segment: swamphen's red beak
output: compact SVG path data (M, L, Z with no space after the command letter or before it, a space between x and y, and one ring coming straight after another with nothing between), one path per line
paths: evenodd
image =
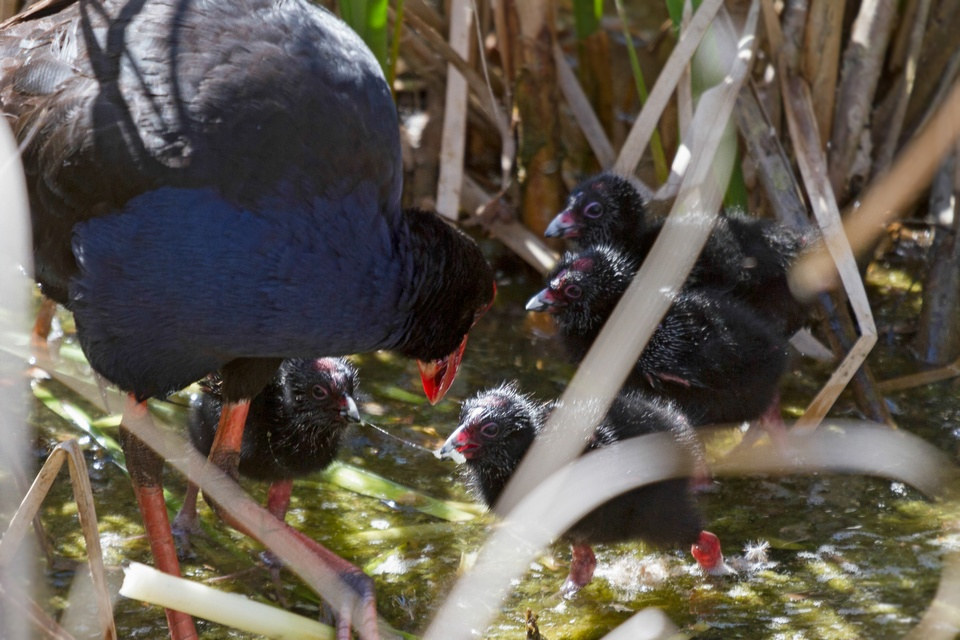
M452 353L445 357L427 362L421 360L417 360L425 394L429 402L433 405L440 401L453 383L462 360L468 337L468 333L462 340L460 344ZM497 292L496 282L493 282L492 293L490 300L487 304L476 312L473 321L474 325L490 308L495 300Z
M426 362L418 360L418 364L425 394L431 405L435 404L441 400L452 384L455 378L462 360L468 336L465 335L458 348L446 357Z

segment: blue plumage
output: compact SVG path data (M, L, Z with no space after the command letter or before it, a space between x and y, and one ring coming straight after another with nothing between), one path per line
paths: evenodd
M493 275L473 242L435 217L400 210L401 166L397 110L377 62L356 34L325 10L302 0L243 0L242 7L206 0L184 2L108 0L94 13L66 0L60 11L21 20L0 33L0 54L22 60L0 79L0 100L23 145L33 213L37 275L46 293L76 312L82 347L96 370L139 397L164 395L238 359L329 356L387 348L427 361L453 353L493 293ZM248 386L251 392L268 380L267 366ZM30 56L20 50L29 40Z

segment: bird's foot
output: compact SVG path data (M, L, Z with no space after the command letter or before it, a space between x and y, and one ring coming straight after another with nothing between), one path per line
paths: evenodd
M178 544L183 544L188 547L192 536L203 536L204 534L195 512L190 516L185 515L182 509L176 516L171 524L172 531L177 540Z
M371 578L358 569L342 571L338 574L344 584L350 587L357 597L346 602L340 609L337 621L337 640L351 640L350 628L355 629L361 640L379 640L379 632L374 583Z
M719 538L713 533L706 531L702 531L697 542L691 546L691 553L704 573L715 576L730 575L736 574L735 570L726 563L723 555Z
M178 549L178 556L183 559L191 554L191 537L204 535L200 526L197 510L197 503L198 487L192 483L189 483L180 509L171 523L171 530Z
M561 587L560 592L561 597L565 599L571 599L577 595L577 594L584 585L578 584L568 575Z
M571 548L572 554L571 564L569 573L561 588L561 595L565 598L570 598L576 595L579 590L591 582L597 563L596 557L589 544L572 544Z
M264 564L269 573L273 585L276 598L279 605L284 608L289 608L289 604L283 588L283 583L281 579L281 572L285 565L275 554L268 550L260 553L260 559Z

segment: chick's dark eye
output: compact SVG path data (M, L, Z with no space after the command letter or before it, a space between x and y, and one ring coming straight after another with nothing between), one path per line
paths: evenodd
M311 392L312 395L315 399L322 400L327 398L329 394L328 390L322 385L317 384L312 387Z
M480 432L484 437L488 438L492 438L496 437L499 433L500 428L498 424L494 422L488 422L480 427Z
M598 202L591 202L584 208L583 213L585 217L593 219L599 218L603 213L603 206Z
M571 299L579 299L582 294L582 290L580 286L576 284L570 284L565 287L563 291L566 298Z

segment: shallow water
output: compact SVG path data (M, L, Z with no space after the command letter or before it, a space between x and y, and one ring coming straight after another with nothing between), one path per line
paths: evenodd
M767 546L765 561L731 578L704 578L684 550L656 551L635 543L597 547L599 565L594 582L569 601L557 595L569 562L569 548L559 543L545 550L502 605L494 624L474 637L523 639L525 611L532 608L545 638L597 639L640 609L659 606L686 634L702 638L837 638L898 637L914 625L929 603L938 582L942 555L960 544L943 526L955 518L908 487L887 480L852 476L721 479L699 497L709 529L720 536L728 557ZM419 512L406 500L387 502L338 488L320 474L296 482L289 522L366 570L376 581L380 614L397 629L419 633L495 522L489 515L466 522L447 522ZM454 428L462 398L505 379L518 379L522 388L543 398L559 395L573 371L558 345L531 323L522 305L542 284L491 245L487 248L500 269L498 302L472 333L461 375L442 404L432 408L423 401L414 364L383 353L358 357L365 417L404 439L434 448ZM83 436L100 522L100 534L115 590L122 562L150 561L129 483L104 450L36 401L32 419L37 431L37 459L62 437ZM200 581L237 573L216 586L274 603L281 594L291 610L313 617L321 611L317 597L286 571L278 590L258 559L259 547L220 524L204 505L200 511L210 538L197 538L184 563L184 573ZM347 437L339 460L374 472L432 497L470 501L454 466L368 428L357 427ZM922 437L957 458L960 381L950 381L889 396L900 427ZM60 556L81 560L85 555L65 474L43 508L43 520ZM120 638L160 638L167 634L161 610L117 597L115 611ZM785 410L797 413L830 372L799 358L784 381ZM51 569L38 560L42 578L37 598L59 617L73 579L86 573L68 568ZM910 305L884 306L897 290L897 279L877 269L872 290L881 328L910 315ZM871 358L880 378L914 368L903 345L897 339L882 342ZM200 621L203 638L243 638L247 635ZM92 637L88 620L71 628L77 638ZM182 480L170 472L170 486L176 496L182 494ZM854 415L844 396L833 415ZM72 395L54 382L43 386L68 399ZM258 499L265 497L265 486L245 484ZM0 514L0 528L10 514Z

